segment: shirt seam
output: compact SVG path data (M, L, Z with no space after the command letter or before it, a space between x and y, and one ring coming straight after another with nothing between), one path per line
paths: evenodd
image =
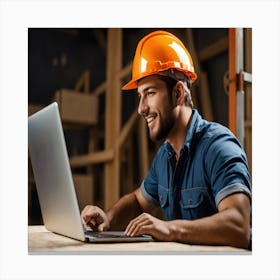
M229 185L220 190L215 197L216 208L217 206L218 208L219 203L225 198L230 195L237 193L245 193L251 200L251 193L250 189L246 186L240 183L235 183L230 185Z

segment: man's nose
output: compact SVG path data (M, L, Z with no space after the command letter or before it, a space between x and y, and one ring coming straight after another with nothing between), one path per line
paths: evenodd
M147 114L148 110L148 106L147 102L145 98L141 97L139 100L138 108L138 112L140 115L144 115Z

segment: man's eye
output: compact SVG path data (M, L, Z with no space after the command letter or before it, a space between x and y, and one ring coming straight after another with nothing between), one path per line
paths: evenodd
M155 94L155 92L151 91L146 94L149 96L151 96Z

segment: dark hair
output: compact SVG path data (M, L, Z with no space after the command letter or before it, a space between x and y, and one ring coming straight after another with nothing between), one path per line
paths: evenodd
M190 89L191 85L190 81L186 80L181 82L185 83L184 84L185 92L185 103L186 105L191 107L192 108L194 107L193 102L191 96L191 94ZM168 76L165 76L159 75L159 78L165 82L169 93L172 94L172 92L174 88L178 81Z

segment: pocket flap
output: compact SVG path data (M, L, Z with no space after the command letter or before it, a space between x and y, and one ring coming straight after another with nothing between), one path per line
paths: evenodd
M186 209L189 208L195 208L199 206L203 201L204 200L205 192L207 192L207 189L205 188L194 188L190 189L185 189L181 191L181 206Z

